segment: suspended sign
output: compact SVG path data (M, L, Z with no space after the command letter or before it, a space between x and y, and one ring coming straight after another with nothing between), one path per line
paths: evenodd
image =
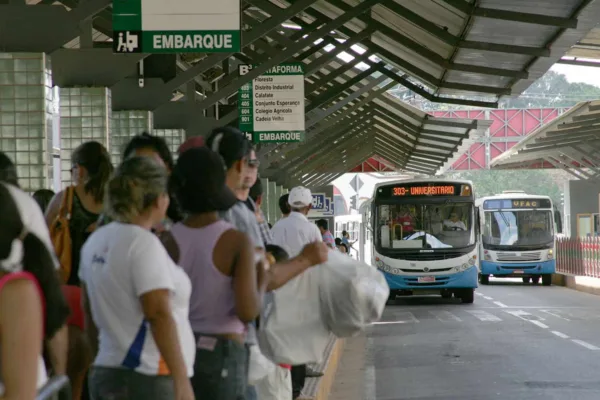
M119 53L174 53L197 52L207 53L224 52L241 52L241 29L240 0L184 0L172 2L161 0L113 0L113 51Z
M253 139L255 143L273 142L299 142L304 140L305 128L304 79L304 69L302 63L291 63L278 65L241 87L238 93L239 127L243 132L253 132ZM253 66L249 65L240 65L239 70L241 77L252 70Z

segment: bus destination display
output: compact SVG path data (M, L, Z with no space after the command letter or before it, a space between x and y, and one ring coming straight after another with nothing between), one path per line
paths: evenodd
M418 184L398 186L386 186L379 189L379 195L385 197L406 197L429 196L435 197L444 196L471 196L472 194L470 185L458 184L442 184Z
M551 208L551 201L548 199L505 199L503 200L488 200L484 202L484 209L528 209L547 208Z

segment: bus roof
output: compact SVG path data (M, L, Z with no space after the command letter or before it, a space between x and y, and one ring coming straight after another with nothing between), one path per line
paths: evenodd
M518 193L505 193L507 194L502 194L490 196L483 197L476 199L476 206L482 205L484 201L489 200L516 199L514 200L525 199L547 199L552 200L551 197L544 195L534 195Z

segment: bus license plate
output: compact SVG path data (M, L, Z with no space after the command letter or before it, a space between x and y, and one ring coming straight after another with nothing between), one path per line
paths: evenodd
M427 276L425 277L418 277L418 283L430 283L435 282L435 277L433 276Z
M514 270L514 273L517 274L524 274L524 271L522 270Z

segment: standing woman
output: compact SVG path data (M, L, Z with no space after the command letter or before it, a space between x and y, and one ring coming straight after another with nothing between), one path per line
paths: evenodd
M0 272L0 399L31 400L35 399L37 391L45 382L47 378L41 352L43 339L52 338L65 322L70 311L61 292L59 279L56 273L54 260L47 246L38 235L28 230L24 222L24 216L37 214L39 220L43 223L43 217L33 199L16 187L0 183Z
M164 219L169 203L167 188L168 175L166 169L148 157L135 157L124 160L107 186L106 209L109 217L114 221L96 230L83 247L79 275L82 282L82 287L86 329L95 359L89 374L90 397L95 400L126 400L133 399L156 400L194 400L190 379L192 375L195 352L195 342L188 318L191 283L185 272L173 262L151 228Z

